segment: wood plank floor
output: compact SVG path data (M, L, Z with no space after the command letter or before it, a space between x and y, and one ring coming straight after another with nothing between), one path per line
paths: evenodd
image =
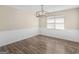
M61 39L49 37L41 35L37 35L39 36L32 37L27 39L25 39L21 41L16 42L2 47L0 47L0 52L6 54L78 54L79 52L79 43L69 41Z

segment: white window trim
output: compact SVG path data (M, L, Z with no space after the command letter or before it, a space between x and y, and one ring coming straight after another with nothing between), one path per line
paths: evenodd
M47 21L49 18L53 18L54 19L54 23L51 23L52 24L54 24L54 28L48 28L48 24L50 24L50 23L47 23L47 29L58 30L65 30L63 29L56 29L56 23L57 24L59 24L55 22L57 21L56 20L55 18L59 17L64 18L64 16L49 16L51 17L47 17ZM63 24L64 26L64 23L59 23L60 24Z

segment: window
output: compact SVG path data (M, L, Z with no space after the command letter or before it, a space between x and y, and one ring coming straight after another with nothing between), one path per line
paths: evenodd
M48 17L47 20L47 28L50 29L64 29L64 17L62 16L51 16L53 17Z

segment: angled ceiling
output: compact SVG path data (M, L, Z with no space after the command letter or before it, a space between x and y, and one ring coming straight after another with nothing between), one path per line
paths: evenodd
M59 11L68 9L77 8L79 7L79 5L44 5L44 9L49 12ZM12 5L9 7L11 7L22 10L29 10L36 11L40 10L41 6L40 8L40 5Z

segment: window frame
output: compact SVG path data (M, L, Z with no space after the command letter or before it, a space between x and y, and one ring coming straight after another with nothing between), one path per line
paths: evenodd
M64 16L51 16L47 17L47 29L59 30L64 30L65 26L64 28L64 22L62 23L56 23L56 18L63 18L63 21L65 21L65 20ZM63 29L56 29L56 24L63 24ZM54 22L52 23L48 23L48 19L51 19L49 18L54 19ZM48 24L54 24L54 27L48 28Z

